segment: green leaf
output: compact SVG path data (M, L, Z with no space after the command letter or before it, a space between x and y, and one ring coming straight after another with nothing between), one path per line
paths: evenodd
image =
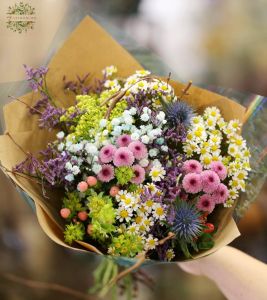
M198 243L198 248L201 250L206 250L211 249L214 245L214 241L212 235L208 233L205 233L199 238Z
M187 243L184 241L179 241L180 246L183 253L184 253L185 257L189 259L190 258L192 258L192 256L189 251Z

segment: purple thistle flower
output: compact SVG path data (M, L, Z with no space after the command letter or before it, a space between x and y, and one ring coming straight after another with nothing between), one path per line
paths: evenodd
M177 127L177 126L182 124L186 127L188 127L192 118L194 115L193 108L186 103L182 101L177 101L175 102L165 103L164 108L165 108L166 118L167 121L171 128L172 127Z
M175 216L172 227L172 231L176 234L177 239L190 243L191 242L197 237L199 236L201 232L202 226L200 219L200 214L193 204L189 203L185 201L179 201L175 208Z

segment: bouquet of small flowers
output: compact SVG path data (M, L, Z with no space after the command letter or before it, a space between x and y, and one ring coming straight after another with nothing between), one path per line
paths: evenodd
M189 98L192 82L185 86L173 89L174 83L168 78L162 79L145 70L136 70L127 76L120 76L117 67L111 65L104 68L101 78L92 80L88 73L83 77L77 75L77 81L68 80L67 75L63 77L62 89L66 95L76 99L72 104L64 107L58 105L58 95L54 96L50 91L47 79L50 70L44 67L33 69L25 66L30 86L39 96L38 100L25 101L20 99L15 99L16 104L24 104L33 116L34 124L28 131L24 131L16 138L12 132L7 133L8 137L21 151L20 155L14 153L16 164L9 170L7 155L0 153L3 165L2 169L12 177L36 202L39 220L46 224L45 231L52 236L55 241L75 247L80 246L94 252L114 257L137 258L139 262L144 260L171 261L189 259L208 254L216 250L216 245L231 217L232 208L236 205L240 191L245 191L246 179L250 170L250 151L240 133L242 124L239 117L231 119L226 111L232 107L226 108L221 104L209 106L203 102L197 108ZM32 146L31 152L22 148L21 139L33 141L36 136L36 145ZM37 137L41 132L46 132L41 139ZM38 134L32 132L37 126L38 121ZM201 91L195 99L200 101ZM51 78L58 76L55 71ZM56 230L54 224L60 224ZM5 138L5 146L9 143ZM58 233L52 235L53 230Z

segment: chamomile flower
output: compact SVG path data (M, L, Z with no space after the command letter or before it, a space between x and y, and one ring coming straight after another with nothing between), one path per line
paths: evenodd
M149 174L149 175L152 179L152 181L157 182L157 181L161 181L164 177L166 174L166 172L162 166L158 166L154 165L151 170Z
M215 134L211 134L209 137L209 142L213 144L220 145L222 139L220 135Z
M238 180L243 180L247 178L248 174L249 173L245 170L242 170L242 169L238 171L234 174L234 178L236 178Z
M154 221L153 218L149 217L150 218L144 218L143 223L145 226L150 228L150 227L154 225Z
M204 127L204 126L199 125L201 126L198 126L194 127L192 132L193 138L199 141L202 140L206 140L207 138L207 133Z
M240 130L241 126L241 125L240 121L235 119L236 120L231 120L228 124L228 128L231 129L235 132L239 130Z
M205 119L211 118L215 118L213 119L217 120L221 117L220 110L216 107L207 107L204 112L204 114L203 114Z
M235 144L230 144L228 148L228 152L231 156L235 157L236 155L239 151L238 145L237 147Z
M208 153L200 156L200 160L204 168L208 168L209 166L212 161L212 155Z
M158 189L154 183L149 183L144 186L147 187L149 191L153 194L157 192L158 190Z
M226 128L227 124L223 118L219 118L217 122L217 124L221 130L225 128Z
M145 217L144 214L138 214L134 219L134 223L139 225L140 226L142 224Z
M239 194L237 189L236 188L233 188L229 189L229 198L234 199L238 198Z
M166 251L166 255L165 256L167 261L169 261L169 262L173 260L175 256L174 250L173 249L169 249Z
M147 76L151 74L151 72L147 70L138 70L137 69L136 74L138 77L143 77Z
M135 223L131 224L127 229L127 233L128 232L132 234L138 234L139 228L140 227L136 224Z
M158 244L158 239L154 237L152 237L154 236L150 234L146 240L145 249L146 250L150 250L155 249Z
M202 117L200 116L195 116L191 119L191 123L194 127L194 125L204 125L204 121Z
M229 198L223 205L224 205L224 207L228 208L232 207L234 203L234 199Z
M205 123L206 127L210 130L214 129L216 125L216 119L212 118L213 117L208 117L205 121Z
M147 212L151 212L154 207L154 203L155 204L153 200L152 199L148 199L144 204L144 208L145 207Z
M130 221L131 217L132 219L133 214L131 210L124 207L119 207L117 210L117 214L116 218L121 222L127 221L126 222Z
M160 203L154 203L153 208L153 215L156 219L160 220L164 220L166 217L165 213L164 208Z
M115 66L111 65L112 66L107 66L106 68L102 70L102 73L108 77L112 76L113 74L117 73L117 68Z

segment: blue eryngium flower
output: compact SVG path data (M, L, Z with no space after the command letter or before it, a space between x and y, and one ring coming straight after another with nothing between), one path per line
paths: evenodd
M189 243L193 241L193 239L200 235L202 227L202 225L200 219L200 215L194 205L189 203L185 201L179 201L175 209L175 217L173 223L172 230L176 235L177 239L178 239L184 242L188 242Z
M169 124L171 127L175 127L182 124L186 127L188 127L193 116L194 116L194 112L192 107L186 103L180 100L175 102L165 103L165 109L166 119Z

